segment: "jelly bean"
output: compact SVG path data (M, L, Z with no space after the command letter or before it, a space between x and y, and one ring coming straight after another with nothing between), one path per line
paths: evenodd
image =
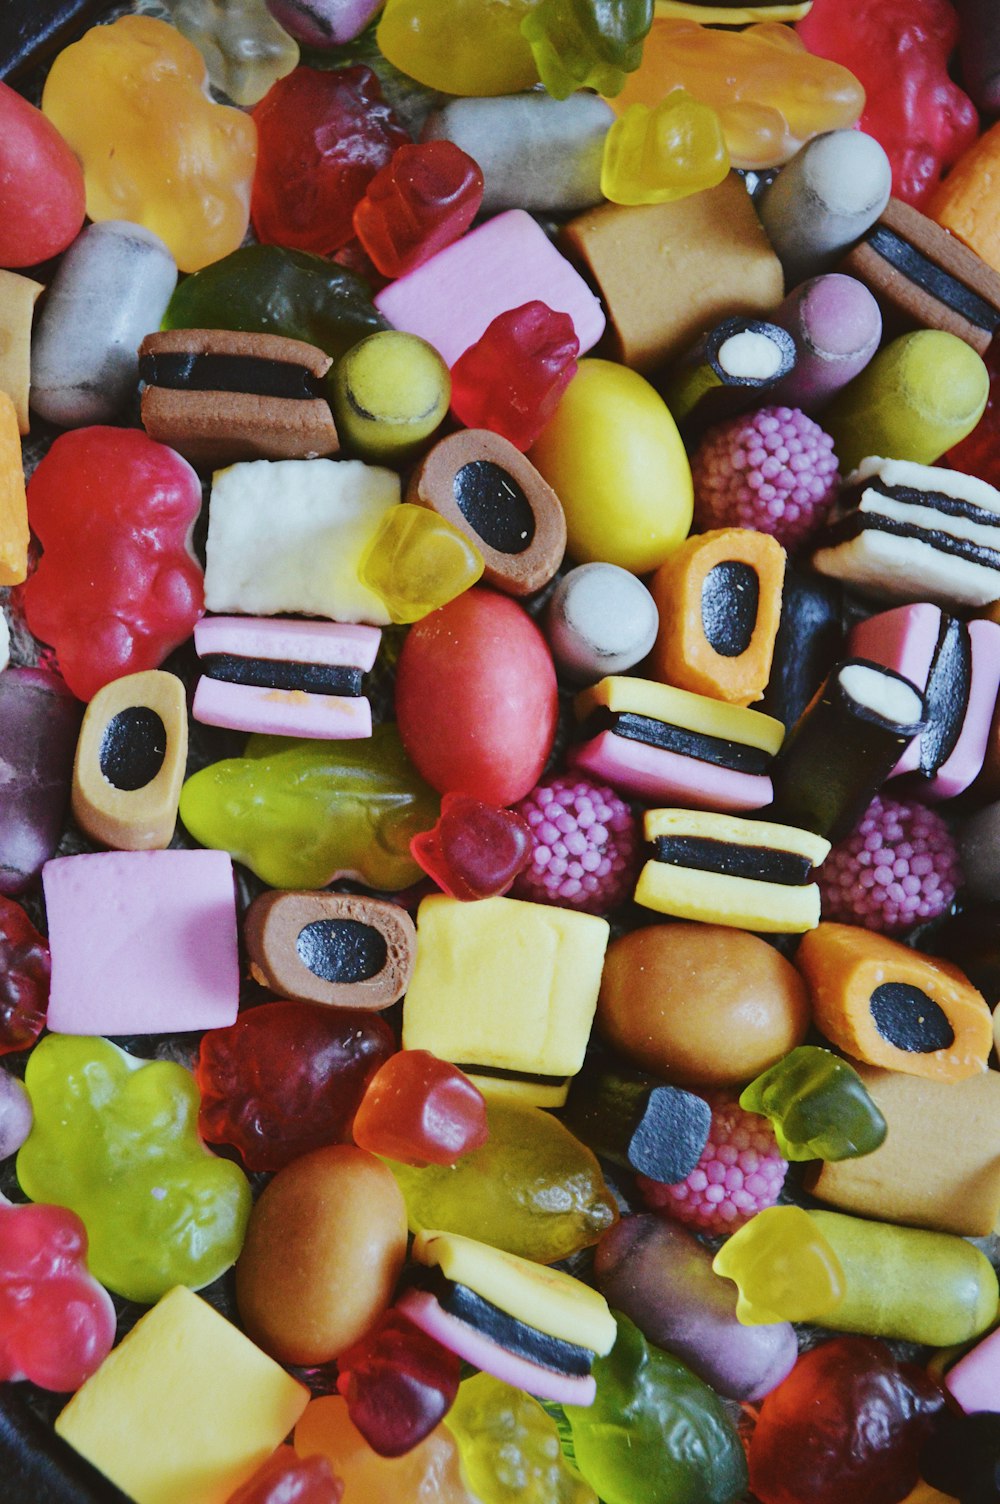
M84 218L84 177L78 160L57 129L36 109L4 82L0 87L0 267L30 266L64 250L81 230Z
M30 1099L22 1081L5 1070L0 1069L0 1160L6 1159L17 1151L25 1141L31 1129L33 1117Z
M45 1026L51 964L48 944L33 926L24 910L10 899L0 897L0 1054L29 1048L37 1040Z
M88 216L95 221L127 218L160 235L182 271L194 271L237 249L247 229L250 185L255 163L256 135L253 122L238 110L212 103L203 90L205 66L196 48L168 23L145 16L123 16L109 25L94 27L79 41L61 52L49 72L41 108L83 162Z
M532 847L531 831L525 821L513 811L484 803L463 794L451 793L444 795L440 819L432 829L413 838L411 849L414 857L445 893L463 900L480 899L505 894L517 875L530 862Z
M349 1417L375 1452L384 1457L401 1456L420 1444L436 1427L452 1405L459 1387L460 1363L457 1357L425 1334L403 1315L390 1310L374 1330L338 1357L337 1390L347 1399Z
M172 0L166 0L173 25L198 48L205 62L211 84L240 106L255 105L276 81L290 72L298 63L299 51L286 30L276 23L262 0Z
M488 1139L486 1106L481 1093L462 1071L426 1051L402 1049L380 1066L368 1085L353 1122L353 1137L359 1147L421 1169L432 1163L450 1165L469 1152L482 1147Z
M484 177L475 160L449 141L433 140L399 147L386 165L372 179L354 211L353 222L356 235L378 271L389 278L402 276L458 238L470 227L481 205Z
M55 852L69 802L74 752L83 711L59 676L46 670L12 667L0 673L0 764L4 769L4 797L0 804L0 894L19 894L38 877L44 864Z
M516 0L504 6L483 8L478 0L388 0L376 33L379 49L390 63L432 89L461 96L504 95L533 86L538 77L531 51L520 30L522 19L530 12L536 0Z

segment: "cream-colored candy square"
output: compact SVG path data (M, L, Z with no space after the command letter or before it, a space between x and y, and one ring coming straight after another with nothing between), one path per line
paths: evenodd
M66 1406L56 1422L55 1431L139 1504L223 1504L280 1444L298 1420L309 1399L308 1391L206 1302L184 1287L173 1288L140 1320Z

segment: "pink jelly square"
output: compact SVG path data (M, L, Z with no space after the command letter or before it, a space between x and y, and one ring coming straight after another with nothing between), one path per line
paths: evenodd
M42 872L53 968L47 1026L54 1032L89 1035L173 1033L222 1027L234 1023L238 1013L239 977L235 888L231 858L223 851L158 850L75 855L49 861Z

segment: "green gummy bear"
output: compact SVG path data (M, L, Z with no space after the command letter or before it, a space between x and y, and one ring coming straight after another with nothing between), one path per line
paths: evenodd
M887 1124L856 1071L846 1062L827 1049L801 1045L756 1078L744 1090L739 1099L742 1109L768 1117L781 1153L789 1161L823 1160L836 1161L868 1154L879 1148L886 1138Z
M591 88L606 97L613 97L622 91L627 74L636 70L641 62L644 42L653 22L653 0L544 0L522 20L521 31L530 45L540 79L550 95L563 100L580 88Z
M647 1342L636 1326L617 1311L618 1337L610 1353L594 1362L597 1396L593 1407L566 1406L577 1467L606 1504L726 1504L741 1497L748 1486L743 1446L718 1397L678 1359Z
M424 783L405 756L395 725L383 724L367 740L339 741L252 736L244 757L225 760L202 769L186 780L180 798L180 817L191 834L205 847L225 850L276 889L318 889L341 877L352 877L378 890L400 890L423 876L409 849L411 837L434 826L439 814L439 797Z
M617 1212L595 1156L550 1114L536 1107L487 1096L489 1140L454 1164L417 1169L391 1160L387 1161L404 1195L411 1230L436 1229L467 1236L536 1262L552 1263L593 1244L617 1219Z
M563 1456L556 1423L535 1398L485 1373L461 1382L456 1399L444 1420L459 1445L464 1476L482 1504L598 1504L592 1488L574 1473Z
M234 1263L241 1249L252 1202L249 1182L238 1166L209 1152L197 1134L199 1094L191 1073L175 1062L137 1060L105 1039L50 1034L38 1044L28 1060L25 1079L34 1112L33 1130L17 1155L17 1177L30 1200L68 1207L83 1219L89 1239L88 1268L103 1285L128 1299L150 1305L178 1283L197 1290L213 1281Z

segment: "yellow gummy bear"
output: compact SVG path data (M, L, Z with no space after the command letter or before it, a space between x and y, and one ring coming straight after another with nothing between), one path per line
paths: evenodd
M729 172L729 156L716 110L692 97L685 89L675 89L653 109L636 102L613 123L605 139L601 173L601 190L608 200L625 205L660 203L675 200L717 185Z
M775 1324L784 1321L817 1321L830 1314L843 1302L846 1282L840 1261L811 1216L799 1206L788 1205L762 1210L728 1239L713 1259L713 1272L736 1282L738 1289L736 1316L743 1325Z
M49 73L41 108L81 160L85 178L87 215L93 220L125 219L143 225L163 238L183 272L195 271L237 250L248 226L250 190L256 157L256 130L253 120L241 110L214 104L206 92L206 69L199 51L168 23L147 17L127 15L107 26L97 26L59 54Z
M400 624L416 622L461 594L480 579L486 566L480 550L447 520L422 507L405 502L389 510L360 563L358 578L381 598L393 622Z
M784 164L803 144L817 134L854 125L862 111L866 97L859 81L845 67L808 52L792 28L768 21L737 32L714 30L692 21L657 18L647 36L640 68L628 76L624 89L610 104L620 116L635 102L656 106L670 90L682 88L718 112L733 168L761 169Z

